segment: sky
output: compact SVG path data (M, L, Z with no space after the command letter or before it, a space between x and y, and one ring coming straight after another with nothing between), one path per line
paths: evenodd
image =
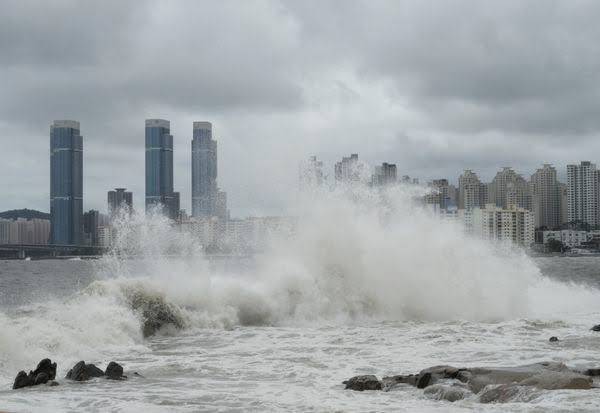
M324 161L326 175L333 175L333 163L353 152L371 166L385 162L397 163L398 173L425 180L445 177L455 182L463 169L472 169L487 181L503 166L511 166L528 178L544 162L552 163L564 177L566 165L584 160L600 161L600 1L541 1L317 0L295 1L256 0L242 1L41 1L3 0L0 9L0 210L19 208L49 210L49 126L55 118L80 120L84 144L84 209L106 210L106 191L118 186L133 190L135 207L144 207L144 119L168 118L174 138L175 190L181 191L181 208L190 211L192 121L211 121L218 146L220 188L227 191L232 216L283 214L294 201L299 162L314 154Z

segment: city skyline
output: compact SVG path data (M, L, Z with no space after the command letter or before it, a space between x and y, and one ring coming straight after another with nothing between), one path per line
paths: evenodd
M5 3L0 19L3 37L16 40L2 44L1 70L5 81L0 103L0 140L6 160L0 166L0 189L0 210L27 207L46 210L48 157L30 148L46 147L47 125L54 119L70 118L80 120L86 136L84 181L95 190L84 194L84 209L102 209L106 191L118 184L136 193L136 209L143 205L144 179L129 171L144 169L144 157L137 150L143 129L139 119L169 118L175 142L174 172L181 199L190 199L191 183L188 148L192 121L207 119L217 125L221 165L239 165L238 170L220 170L219 185L228 192L232 213L239 215L283 212L291 202L284 189L295 185L297 170L288 168L313 153L329 165L338 160L339 154L360 153L362 159L373 166L383 161L396 163L399 175L419 176L423 181L458 176L463 168L475 169L483 180L492 179L498 169L507 165L527 175L546 162L552 162L564 182L566 165L600 154L600 127L597 115L597 46L593 41L598 30L591 17L600 14L600 5L590 1L573 9L557 2L538 7L473 4L469 9L472 17L467 20L450 4L436 5L435 19L429 19L430 8L421 2L350 4L341 9L334 3L323 1L319 6L269 1L232 7L220 3L177 5L108 1L100 9L91 4L57 3L25 7L16 2ZM374 32L364 22L377 20L380 30ZM343 27L353 27L351 44ZM339 24L331 24L326 15L335 15ZM70 20L79 25L49 23ZM453 30L459 20L461 31Z

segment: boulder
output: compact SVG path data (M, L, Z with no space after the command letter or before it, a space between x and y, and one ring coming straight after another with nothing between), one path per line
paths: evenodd
M37 374L34 380L34 385L44 384L48 382L49 380L49 378L47 374L43 372L40 372L42 373Z
M50 359L46 358L46 359L41 360L38 364L36 368L33 372L36 377L39 373L46 373L48 377L49 380L54 380L56 376L56 371L57 365L56 363L52 363Z
M600 376L600 368L589 368L584 371L583 374L589 376Z
M596 325L591 328L591 330L596 332L600 332L600 324Z
M488 387L484 390L483 390L479 396L479 401L482 403L505 403L511 401L518 396L522 388L523 387L513 384L503 384L501 385Z
M13 389L17 389L46 383L53 380L56 375L56 363L52 363L50 359L43 359L38 364L35 370L29 372L29 375L24 371L20 371L15 378L13 385Z
M17 375L14 381L13 385L13 389L17 389L34 385L35 379L33 375L29 375L24 371L20 371Z
M422 389L426 388L427 386L431 384L432 380L432 373L430 372L427 372L419 374L416 385L417 388Z
M67 373L66 378L71 380L78 381L86 381L92 378L104 376L104 372L92 363L86 365L85 361L81 361L76 363L71 370Z
M345 389L349 389L357 391L372 390L382 390L382 383L378 380L376 376L372 375L359 375L361 376L356 376L342 383L346 385Z
M549 342L558 342L559 340L556 336L552 336L551 338L550 336Z
M87 372L86 365L84 361L80 361L75 364L71 370L67 373L66 378L71 380L78 381L87 381L90 377Z
M105 374L108 379L117 380L127 379L125 378L127 377L123 375L123 367L119 364L113 361L111 361L108 365L105 371Z
M88 376L91 378L97 377L101 377L105 375L103 371L92 363L88 364L86 364L85 368Z

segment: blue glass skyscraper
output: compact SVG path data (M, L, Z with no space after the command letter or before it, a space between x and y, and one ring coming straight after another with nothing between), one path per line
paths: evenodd
M69 120L56 120L50 128L50 201L51 223L50 243L61 245L77 245L81 243L83 224L83 139L80 133L80 122Z
M145 123L145 165L146 175L145 184L146 192L145 202L147 211L158 206L162 207L164 212L172 219L176 219L179 212L179 193L173 191L173 137L170 133L170 121L159 119L147 119Z

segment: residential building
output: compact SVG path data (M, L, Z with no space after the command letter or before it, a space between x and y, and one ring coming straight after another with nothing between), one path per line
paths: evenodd
M133 196L132 192L126 191L126 188L115 188L115 190L109 191L108 190L107 197L109 218L114 219L121 211L125 211L129 216L133 211Z
M31 219L19 218L14 220L8 219L0 219L0 244L23 245L44 245L48 244L50 233L50 221L45 219Z
M146 173L145 186L145 196L146 212L158 207L169 217L174 220L178 217L180 204L179 193L173 191L173 137L170 133L170 122L162 119L147 119L145 122L145 169Z
M514 206L531 210L531 197L528 182L522 176L518 174L509 167L505 167L498 172L489 186L488 202L493 203L497 206L505 209Z
M484 184L482 184L477 175L472 170L465 170L459 178L459 209L468 209L478 208L484 205L486 189Z
M97 246L99 242L98 230L100 221L100 215L99 211L95 210L91 210L83 214L83 216L85 243L86 245Z
M562 242L566 247L573 248L580 247L593 239L593 233L586 231L572 230L567 230L543 231L543 244L547 244L551 240L556 240Z
M544 164L542 168L537 169L535 173L531 176L532 209L534 213L535 221L535 228L543 227L549 229L558 229L561 224L561 204L559 183L557 177L556 169L549 164Z
M579 222L595 228L598 224L598 215L599 211L598 204L598 186L599 180L596 165L588 161L583 161L578 165L567 165L567 190L568 222Z
M513 205L506 209L501 208L489 202L484 208L476 208L472 210L472 234L488 240L509 241L524 247L529 247L534 241L534 217L532 212L526 209Z
M83 138L80 133L80 123L72 120L55 120L50 128L50 199L51 231L50 240L51 244L70 245L77 245L81 242L83 226L82 218L83 214Z

